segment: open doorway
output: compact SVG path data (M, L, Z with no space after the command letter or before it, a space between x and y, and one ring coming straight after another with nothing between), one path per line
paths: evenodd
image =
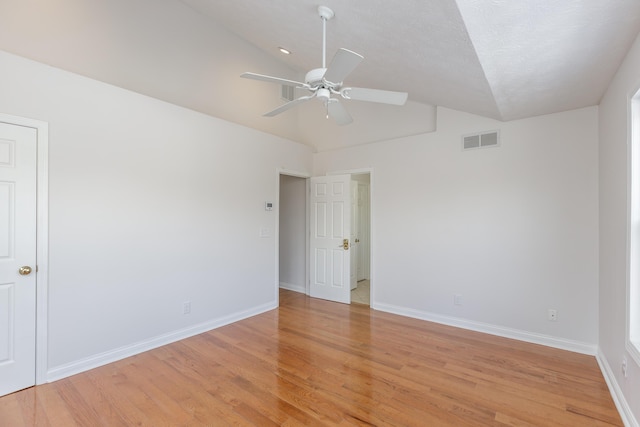
M293 175L281 171L277 174L279 187L277 203L278 217L278 254L277 287L311 295L309 274L310 270L309 250L310 216L309 206L310 178L301 174ZM351 277L346 290L348 294L346 302L371 305L371 171L346 172L351 181L351 227L350 240Z
M351 298L351 302L356 303L370 305L371 299L371 268L370 264L371 252L370 236L371 232L370 173L360 173L358 174L352 174L352 228L352 240L353 255L352 269L356 280L352 281Z
M278 267L279 287L285 289L303 293L307 293L307 272L306 268L307 262L307 242L306 238L307 230L307 181L306 177L279 174L279 226L278 236L279 242L278 255L279 263Z

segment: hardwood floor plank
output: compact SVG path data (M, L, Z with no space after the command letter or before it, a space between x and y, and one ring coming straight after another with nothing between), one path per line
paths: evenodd
M208 334L209 336L195 337L189 340L204 354L215 354L217 359L226 366L232 376L242 378L251 383L257 385L261 388L279 396L282 403L287 403L303 409L308 409L304 412L316 418L316 412L304 404L305 401L312 402L320 401L320 406L327 407L326 403L314 396L310 389L297 387L294 394L289 389L293 386L283 378L272 374L276 371L272 365L266 364L261 366L261 361L250 354L234 346L228 344L223 340ZM325 408L326 415L318 414L319 417L330 421L338 421L332 418L333 414L337 413L335 408Z
M619 426L623 425L594 357L379 312L364 305L337 304L282 290L280 294L280 308L130 358L52 383L0 397L0 425L18 426L264 426Z
M60 415L59 420L66 423L66 425L72 426L76 425L73 419L69 413L61 413L58 409L64 407L64 403L60 398L59 394L46 387L34 388L29 389L33 391L33 394L36 404L39 408L34 413L34 417L33 424L40 426L47 427L52 425L48 418L50 414L60 413Z
M43 420L43 424L47 422L46 417L43 417L42 409L36 396L36 392L28 392L26 393L16 394L17 404L20 406L22 414L22 419L27 423L34 422L37 420Z
M5 396L0 399L0 418L9 425L13 425L17 426L26 425L30 422L34 425L34 420L30 417L25 418L24 415L25 411L28 414L30 410L28 403L18 401L21 396L29 392L28 390L23 390L23 391Z
M217 391L224 386L224 382L217 377L216 373L222 372L222 366L213 362L216 354L212 354L212 359L200 366L193 362L196 355L182 342L168 345L166 349L176 355L163 358L164 368L159 367L153 371L164 373L168 381L162 389L169 390L168 394L176 394L180 406L191 412L193 419L193 425L206 425L215 421L219 425L248 425L247 420L234 411L234 406L230 405L217 395Z

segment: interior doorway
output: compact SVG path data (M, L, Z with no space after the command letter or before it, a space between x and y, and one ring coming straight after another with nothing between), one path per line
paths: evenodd
M278 287L303 293L307 293L307 238L307 178L280 173L279 178L278 223L278 237L279 241L278 254L279 264Z
M310 295L309 262L309 205L310 177L303 174L290 174L281 170L278 174L278 184L279 188L277 201L278 221L278 264L277 287ZM350 236L352 260L351 302L370 305L372 292L371 253L371 172L367 170L354 172L348 171L352 181L351 190L352 199L351 232Z
M355 258L353 263L355 279L352 283L351 298L351 302L370 305L371 301L371 237L371 196L370 186L371 184L370 173L352 174L352 247L354 251L352 255Z

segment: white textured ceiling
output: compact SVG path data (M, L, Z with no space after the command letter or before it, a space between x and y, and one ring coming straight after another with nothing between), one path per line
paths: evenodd
M436 105L502 120L509 120L597 105L640 29L640 0L142 0L0 0L0 50L12 53L216 117L307 144L320 151L434 131L436 125ZM320 4L333 8L336 17L327 23L328 61L341 46L362 54L366 58L345 81L347 85L409 92L409 102L401 107L354 101L344 101L355 122L341 128L325 118L320 103L309 103L270 119L261 116L281 104L279 85L239 78L240 74L247 71L300 80L307 71L322 64L322 22L316 11ZM289 57L277 52L280 45L294 51Z
M301 73L321 66L322 24L317 14L318 4L333 8L336 17L327 24L327 62L338 48L344 47L362 54L366 58L346 81L350 85L408 92L410 100L433 105L438 105L503 120L508 120L556 112L598 104L610 81L640 29L640 0L402 0L270 0L181 0L193 8ZM286 57L276 50L280 45L294 53Z

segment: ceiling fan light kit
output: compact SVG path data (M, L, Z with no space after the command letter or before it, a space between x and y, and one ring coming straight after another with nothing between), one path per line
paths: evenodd
M248 72L242 74L241 77L285 85L308 90L311 95L301 97L288 102L273 110L263 115L267 117L272 117L310 100L316 98L322 101L326 109L327 117L331 118L339 125L345 125L354 121L337 96L345 99L382 103L394 105L404 105L408 97L408 93L365 88L343 87L343 80L357 67L364 57L350 50L341 48L337 51L328 67L326 65L326 22L335 16L333 11L325 6L318 6L318 13L323 22L322 67L311 70L305 75L305 82L301 82ZM336 95L333 99L330 95Z

